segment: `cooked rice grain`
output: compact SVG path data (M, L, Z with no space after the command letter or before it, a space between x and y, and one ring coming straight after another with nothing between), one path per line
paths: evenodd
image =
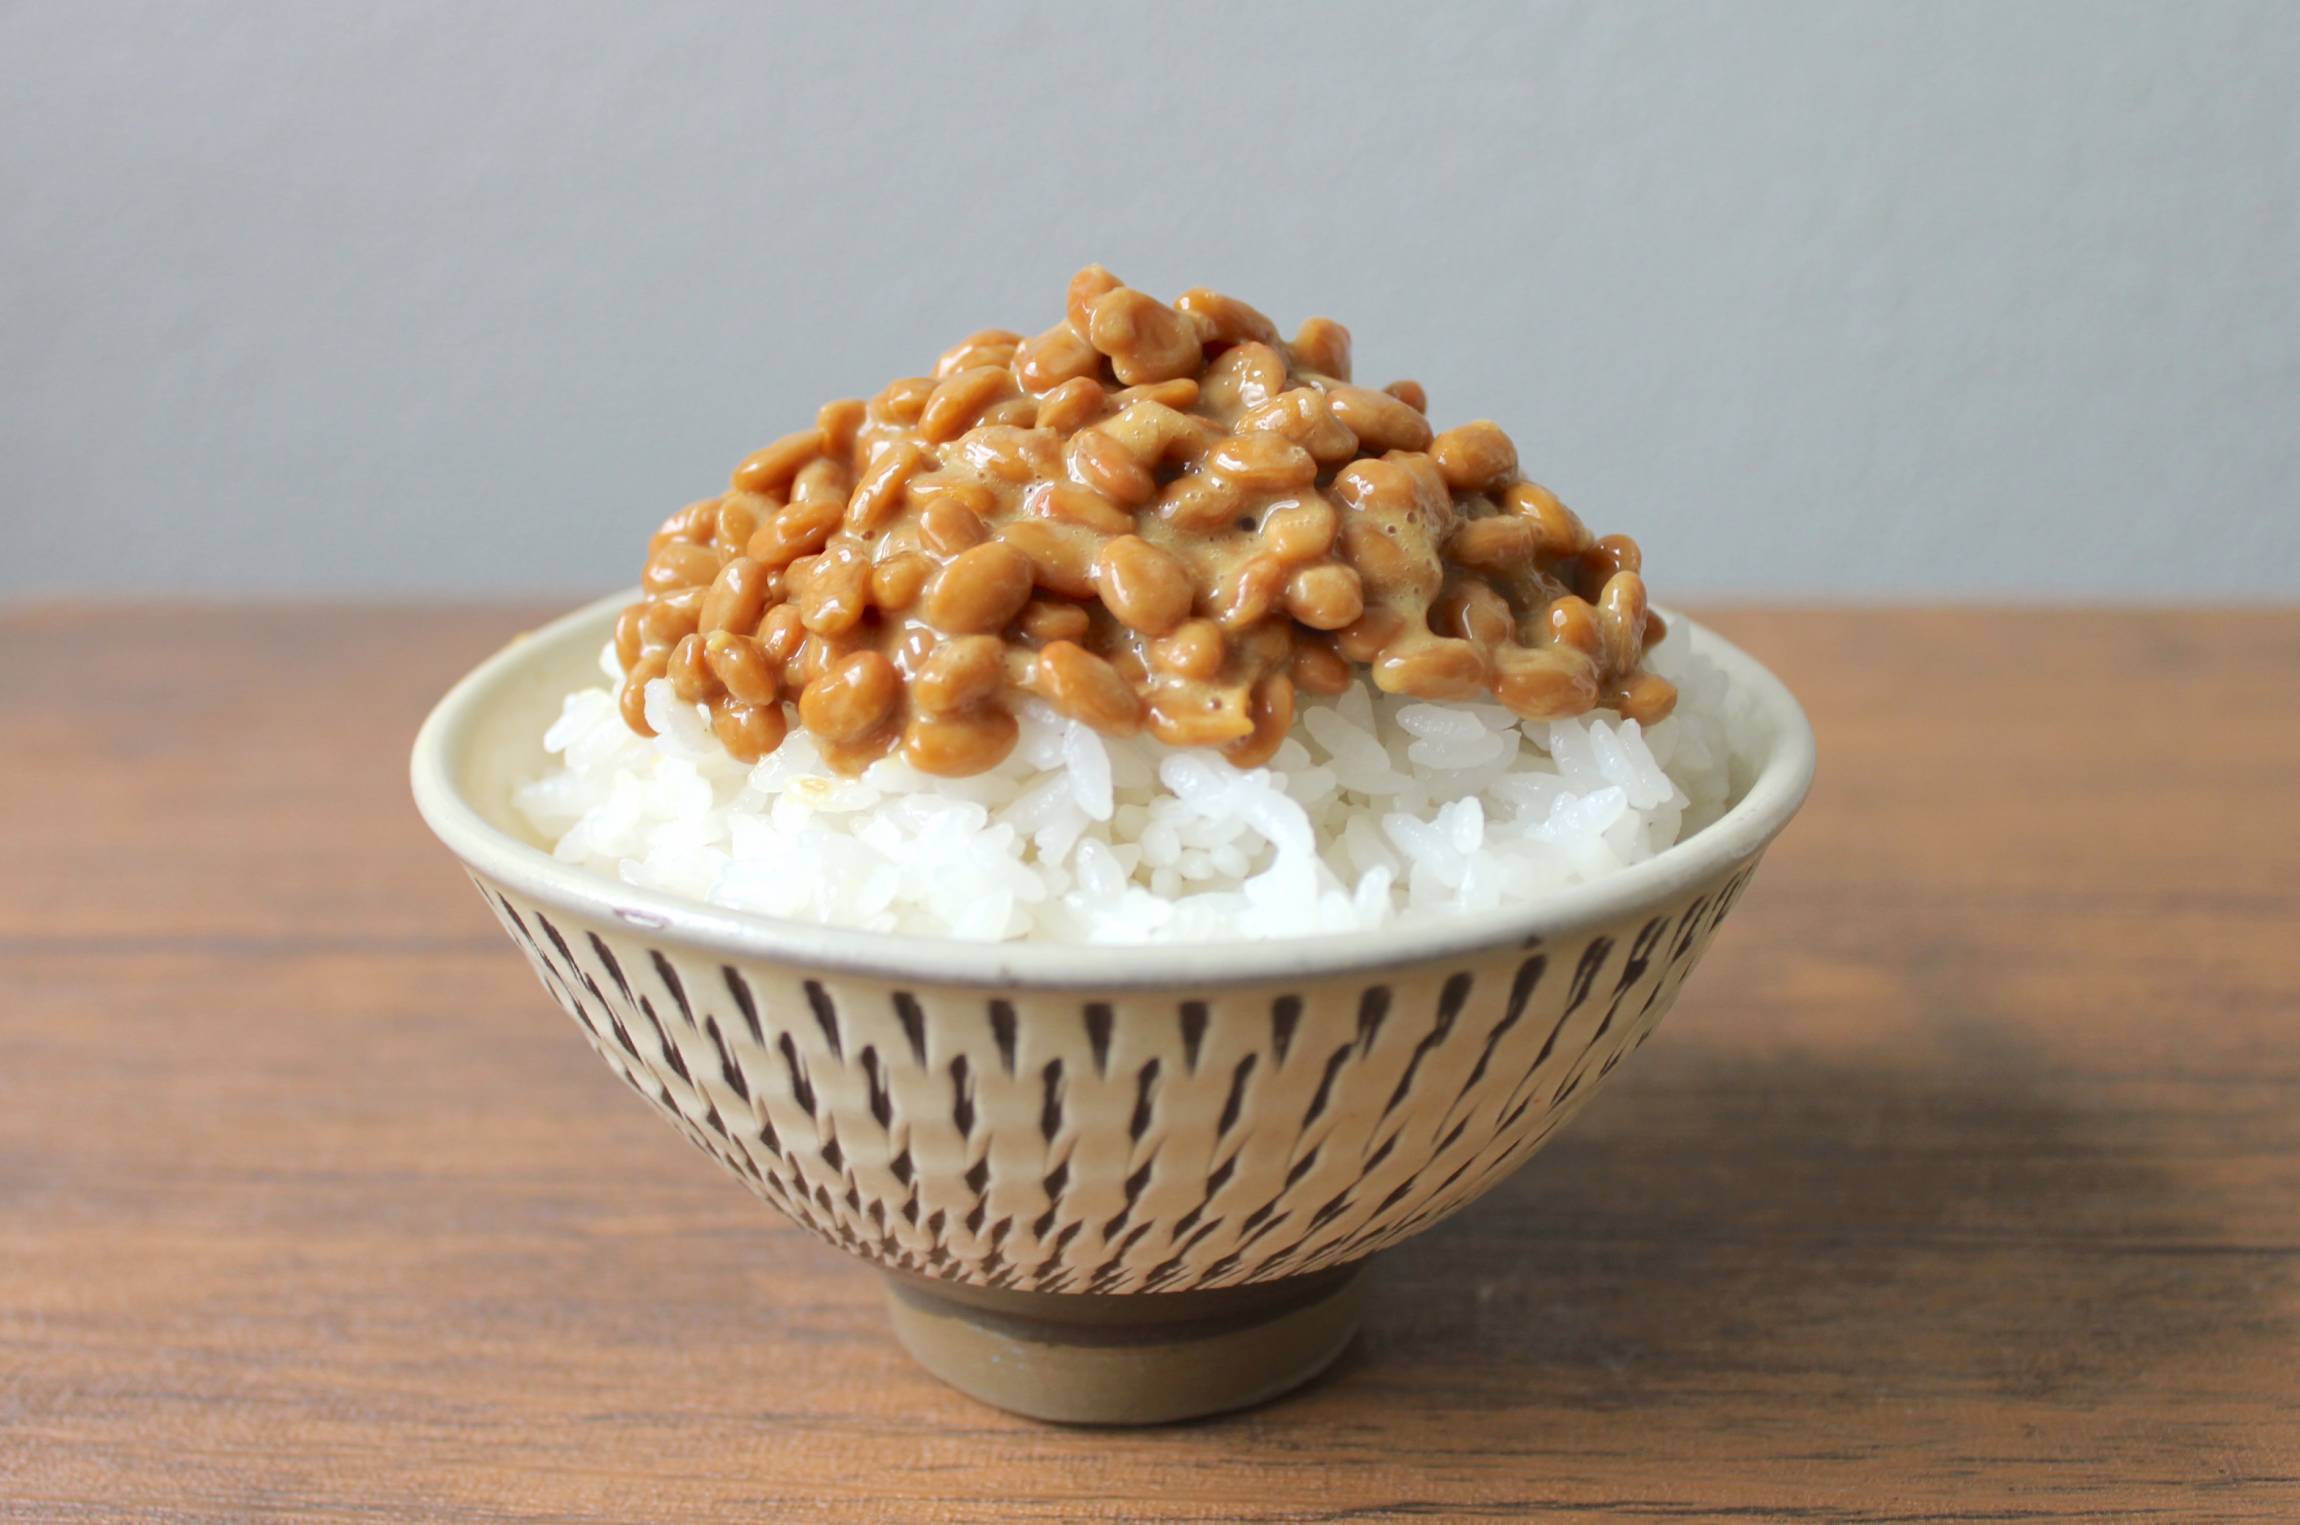
M832 775L802 729L754 768L732 761L710 734L701 707L679 702L664 679L648 685L645 710L658 736L640 739L621 722L611 681L569 695L543 743L559 764L517 792L516 806L557 857L640 885L743 911L865 930L960 937L1097 943L1204 942L1360 931L1518 904L1646 859L1715 819L1743 786L1745 715L1683 625L1647 662L1681 689L1675 714L1648 729L1604 710L1567 721L1523 722L1495 704L1433 704L1383 695L1362 683L1331 700L1303 698L1293 734L1267 767L1239 771L1210 751L1174 751L1146 737L1115 741L1028 698L1019 702L1020 743L997 770L958 780L922 775L894 754L855 779ZM609 649L601 671L619 676Z

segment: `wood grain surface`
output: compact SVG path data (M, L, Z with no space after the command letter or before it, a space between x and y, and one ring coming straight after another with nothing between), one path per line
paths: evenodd
M1003 1416L937 1387L892 1345L874 1278L775 1218L629 1098L553 1008L406 799L405 747L431 698L524 620L512 610L0 612L0 1520L1368 1518L1395 1515L2284 1518L2300 1511L2300 613L1728 613L1717 619L1803 695L1822 739L1821 780L1667 1026L1578 1123L1477 1208L1386 1256L1367 1334L1335 1373L1298 1397L1231 1419L1150 1432L1062 1431Z

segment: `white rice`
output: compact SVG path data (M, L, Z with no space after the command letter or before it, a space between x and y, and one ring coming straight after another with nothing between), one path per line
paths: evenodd
M1359 686L1332 700L1303 697L1292 736L1266 767L1239 771L1211 752L1170 750L1147 737L1113 740L1025 698L1018 747L996 771L963 780L935 779L890 756L852 780L829 773L803 728L754 768L730 760L709 733L704 713L657 679L646 695L653 740L631 734L617 714L612 649L601 654L607 682L571 694L542 741L560 764L517 791L516 805L557 857L637 884L742 911L874 931L1091 943L1198 942L1360 931L1510 905L1641 862L1716 818L1745 782L1747 717L1682 624L1647 660L1681 689L1675 714L1648 729L1605 710L1564 722L1521 722L1500 705L1418 703Z

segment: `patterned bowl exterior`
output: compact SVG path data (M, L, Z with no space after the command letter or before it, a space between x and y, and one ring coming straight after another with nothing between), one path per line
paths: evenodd
M1171 990L1007 988L895 981L784 961L728 960L675 937L543 905L483 873L474 881L542 980L612 1069L688 1138L792 1219L865 1260L939 1279L1033 1292L1162 1293L1274 1279L1355 1260L1428 1227L1498 1183L1564 1123L1659 1022L1756 868L1754 852L1625 917L1578 931L1354 973L1195 989L1181 949Z

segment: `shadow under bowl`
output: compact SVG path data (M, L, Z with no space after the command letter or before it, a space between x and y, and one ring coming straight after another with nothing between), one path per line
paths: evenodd
M1814 739L1793 696L1757 662L1679 615L1758 717L1754 767L1725 817L1647 862L1521 906L1375 934L1140 948L977 943L826 928L709 907L558 862L518 822L511 793L548 764L539 740L567 692L597 680L597 656L626 593L516 639L450 690L422 727L411 762L415 799L549 991L610 1068L676 1129L794 1221L886 1273L895 1332L929 1371L978 1398L1039 1418L1092 1423L1152 1423L1218 1412L1271 1398L1323 1370L1356 1332L1364 1258L1438 1222L1505 1178L1564 1123L1660 1021L1811 781Z

